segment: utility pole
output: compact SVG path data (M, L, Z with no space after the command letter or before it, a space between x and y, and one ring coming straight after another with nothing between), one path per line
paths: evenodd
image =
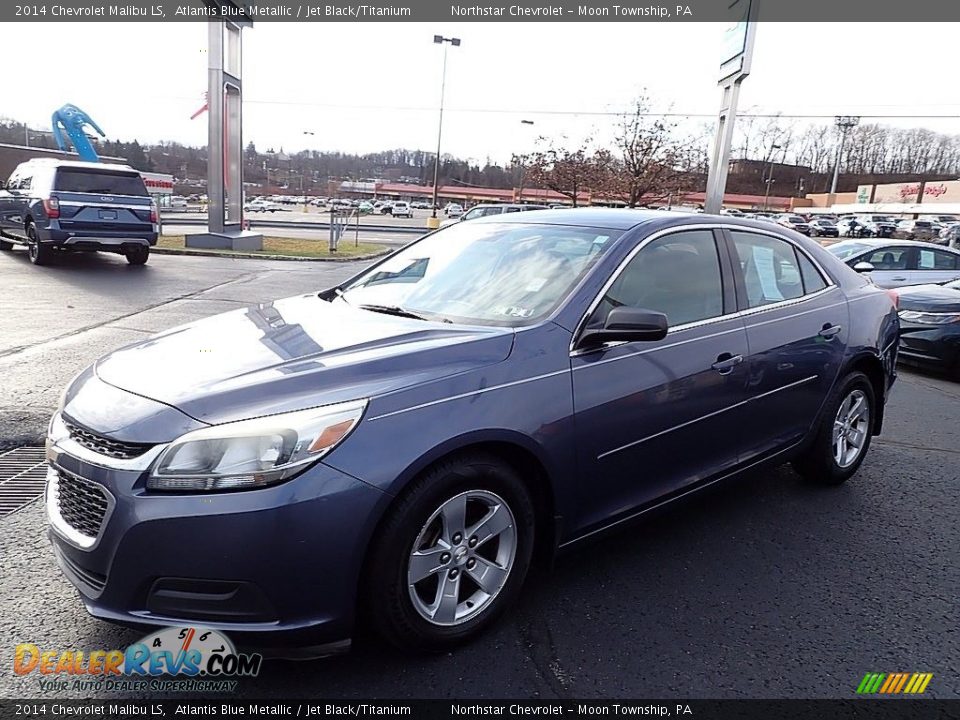
M771 152L767 175L765 182L766 183L764 204L763 209L767 211L771 185L774 181L772 175L774 162L773 157L773 151L781 149L782 146L775 144L771 145Z
M853 116L835 116L835 125L839 130L841 134L841 138L837 153L832 181L830 193L835 195L838 182L840 166L847 136L851 129L859 124L861 117Z

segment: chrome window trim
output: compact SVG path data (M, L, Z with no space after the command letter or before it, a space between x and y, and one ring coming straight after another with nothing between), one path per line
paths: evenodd
M802 385L817 379L820 375L813 375L751 397L720 409L692 419L653 434L599 454L597 461L621 451L702 421L757 401L781 391Z
M787 242L810 261L823 278L826 284L821 290L796 298L760 306L676 326L668 329L668 334L751 314L770 310L811 299L839 287L822 265L794 240L764 228L755 228L723 223L697 223L662 229L650 235L633 248L612 273L577 324L570 343L570 353L572 357L594 352L625 344L625 342L611 343L588 349L575 349L576 343L582 332L587 319L592 315L612 285L638 253L655 240L668 235L689 230L735 230L767 236Z

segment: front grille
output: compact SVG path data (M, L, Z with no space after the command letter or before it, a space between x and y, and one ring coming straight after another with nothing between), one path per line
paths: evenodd
M79 444L88 449L111 458L129 460L142 454L154 446L150 444L122 442L110 439L82 428L64 418L64 422L72 439Z
M60 515L67 524L76 531L93 540L98 536L108 508L108 498L102 486L61 470L55 470L57 477L55 488L55 497L47 500L55 502Z

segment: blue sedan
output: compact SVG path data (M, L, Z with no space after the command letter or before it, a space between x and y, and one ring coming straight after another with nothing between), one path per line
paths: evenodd
M107 620L138 625L203 624L262 647L309 645L317 653L346 649L358 622L368 623L399 647L444 650L480 633L516 600L534 557L552 554L747 469L789 462L810 482L837 486L856 472L882 425L885 402L895 377L898 318L893 298L815 243L786 227L736 218L627 210L536 210L458 223L414 242L336 288L230 312L169 330L111 353L78 375L67 389L49 429L47 507L54 555L91 614Z

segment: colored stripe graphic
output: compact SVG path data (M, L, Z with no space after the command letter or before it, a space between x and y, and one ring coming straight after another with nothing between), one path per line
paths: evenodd
M933 673L866 673L856 689L856 694L923 694L933 677Z

